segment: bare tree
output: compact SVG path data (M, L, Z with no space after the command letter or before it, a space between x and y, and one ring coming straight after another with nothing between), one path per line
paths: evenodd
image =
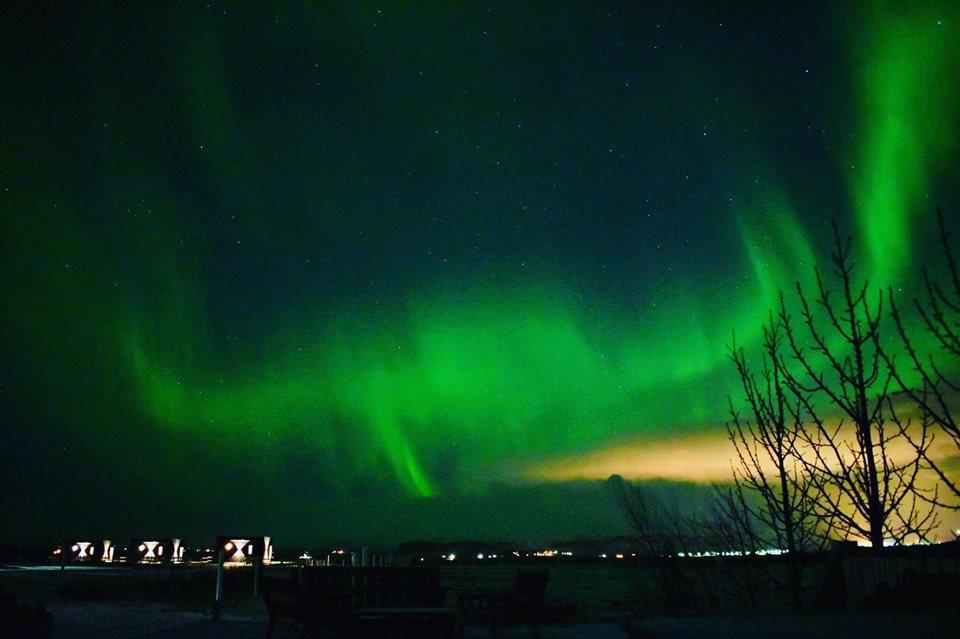
M938 206L937 211L940 247L946 270L946 285L939 284L927 269L923 269L924 299L914 298L914 305L926 331L938 351L937 356L929 354L925 357L920 354L907 330L901 311L895 303L891 292L891 314L909 363L909 368L918 377L918 383L911 385L897 367L892 356L884 352L886 362L901 390L919 410L921 420L937 428L938 432L950 439L960 452L960 424L955 413L960 387L955 371L960 367L960 271L943 214ZM951 503L937 504L956 509L960 507L960 485L926 454L928 449L911 436L910 441L956 500ZM953 378L947 371L953 371Z
M613 475L610 479L615 485L619 499L629 522L636 534L637 541L642 551L649 557L660 557L667 556L673 553L674 549L663 532L660 520L660 506L654 503L644 490L618 475Z
M730 399L730 420L726 425L728 437L736 452L733 469L734 487L720 494L718 506L733 538L747 552L773 547L785 552L788 575L786 586L794 609L802 608L803 554L822 548L830 527L829 520L818 517L815 485L798 455L803 422L801 402L787 388L781 368L781 326L772 318L765 327L762 345L762 362L757 373L750 369L744 349L733 342L729 350L739 376L749 416L742 416ZM768 571L768 576L778 582L775 574Z
M861 287L855 284L850 239L843 240L834 224L835 249L830 258L840 293L837 300L818 268L816 272L817 290L814 307L798 282L796 288L801 309L799 323L790 316L783 294L778 319L787 341L789 359L781 357L778 367L783 373L785 386L789 388L811 426L799 430L802 461L816 495L815 514L845 537L860 537L874 547L882 547L886 538L897 544L912 539L927 539L937 522L934 507L926 498L917 481L931 441L924 421L906 459L895 459L894 450L907 439L904 434L908 426L897 415L890 391L893 374L882 363L880 332L884 301L882 291L872 292L866 281ZM801 330L809 341L801 341Z
M663 607L670 610L686 610L696 607L712 608L716 606L717 586L715 575L706 570L683 563L683 557L693 557L715 546L712 523L704 521L702 514L683 509L675 499L664 499L649 487L630 482L615 474L610 480L615 484L620 502L634 531L646 565L651 571L654 586L660 593Z

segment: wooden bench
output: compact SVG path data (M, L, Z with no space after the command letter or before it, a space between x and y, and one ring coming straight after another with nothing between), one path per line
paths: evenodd
M462 638L465 625L481 623L490 625L490 636L495 637L504 637L507 625L529 625L532 637L539 637L539 626L545 592L549 574L546 569L534 569L522 568L517 570L512 586L509 590L496 593L462 593L458 596L456 612L457 635Z
M302 635L315 635L322 629L334 629L348 636L407 636L402 629L410 629L411 635L446 637L453 634L453 613L446 608L438 567L391 568L381 567L313 567L309 568L265 568L261 575L261 590L270 619L267 631L269 639L277 626L297 628Z

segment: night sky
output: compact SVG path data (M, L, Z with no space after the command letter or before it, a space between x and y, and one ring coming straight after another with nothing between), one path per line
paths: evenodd
M701 3L404 3L347 3L250 9L216 3L40 8L31 2L2 17L0 179L0 375L1 537L167 534L204 539L220 531L259 531L293 543L355 538L383 544L411 538L548 538L624 531L602 481L611 473L676 481L722 481L730 466L720 445L727 396L737 392L735 373L724 352L731 335L752 349L779 289L812 281L812 267L827 255L832 218L856 237L861 275L907 296L930 249L936 203L956 212L960 163L960 12L954 4L773 7Z

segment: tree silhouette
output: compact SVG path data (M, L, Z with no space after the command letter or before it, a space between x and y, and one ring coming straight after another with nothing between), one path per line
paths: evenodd
M799 430L800 459L810 479L817 517L833 526L843 537L860 537L874 547L882 547L886 538L897 544L912 539L927 539L936 522L936 510L917 483L931 440L924 420L913 440L904 434L910 425L899 416L891 394L892 371L883 364L880 332L884 301L882 289L872 293L867 282L855 284L850 238L843 239L834 224L835 249L831 255L833 274L841 290L837 300L819 269L815 269L817 289L813 304L798 282L796 291L800 306L800 322L791 317L782 294L778 320L784 335L789 357L780 357L778 368L810 426ZM895 454L897 448L910 450L899 460Z
M610 479L630 524L636 533L635 537L647 566L651 569L654 583L659 592L664 609L679 610L700 606L710 607L716 603L716 584L712 574L685 566L677 559L715 547L714 526L695 514L686 511L674 500L664 499L646 486L631 482L618 475L613 475Z
M927 268L923 270L924 291L922 299L916 298L912 301L925 329L938 349L939 358L932 355L922 357L908 333L901 310L891 299L891 315L909 362L909 368L919 376L919 388L907 383L895 364L892 355L884 354L889 369L903 392L916 406L924 423L936 427L939 432L951 440L954 446L960 451L960 425L955 414L956 407L952 404L960 393L960 384L955 376L951 378L949 372L960 368L960 272L943 213L938 207L936 211L939 230L939 243L947 275L945 286L937 283ZM948 477L940 466L930 459L923 441L911 436L910 440L918 454L922 455L943 484L956 498L952 503L937 503L955 509L960 508L960 484Z
M803 553L821 549L830 527L829 521L817 516L816 487L798 455L803 422L801 402L789 391L781 367L781 327L775 318L764 327L761 365L757 374L749 367L744 349L733 342L729 351L738 373L749 415L742 415L730 400L730 420L726 425L728 437L736 451L733 489L721 493L719 503L723 518L731 523L732 531L744 549L752 551L772 547L785 551L788 577L787 587L794 609L802 608ZM771 572L768 577L780 582Z

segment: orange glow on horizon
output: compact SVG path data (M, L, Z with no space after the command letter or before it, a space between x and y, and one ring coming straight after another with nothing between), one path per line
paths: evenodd
M668 437L642 438L625 443L608 445L588 452L563 456L527 465L520 471L521 478L534 481L565 481L605 479L615 474L634 480L662 479L708 483L728 480L731 475L730 461L736 453L722 430L711 432L700 431L694 434Z
M726 483L732 481L732 465L736 452L723 427L718 425L712 429L699 429L689 434L669 436L641 437L626 442L609 444L591 451L525 462L514 475L522 481L539 482L597 481L616 475L635 481L660 480L701 483ZM930 456L954 483L960 482L960 460L955 444L940 433L929 449ZM939 508L938 538L949 539L960 534L960 511ZM905 441L890 447L891 460L898 461L907 459L913 451ZM937 481L931 470L921 472L920 485L931 489Z

